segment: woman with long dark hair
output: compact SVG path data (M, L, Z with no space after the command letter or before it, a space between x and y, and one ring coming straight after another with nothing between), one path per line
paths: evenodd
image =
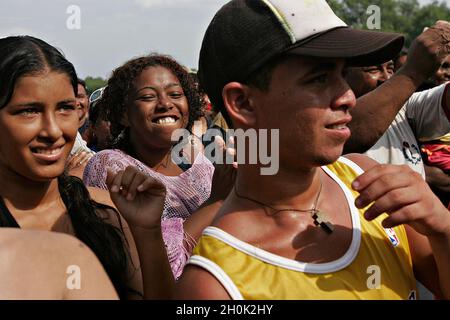
M42 40L28 36L0 38L0 182L0 226L57 231L74 235L88 246L96 254L112 281L121 298L143 297L148 298L168 298L174 283L162 239L160 224L166 188L158 181L139 173L137 169L130 167L108 175L107 182L110 192L86 188L80 179L66 175L64 169L66 161L75 139L78 127L78 118L76 110L77 76L73 66L59 51Z

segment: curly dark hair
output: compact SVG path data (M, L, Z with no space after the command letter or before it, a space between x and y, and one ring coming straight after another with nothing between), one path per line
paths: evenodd
M123 116L127 109L127 102L132 91L133 81L148 67L160 66L168 69L178 78L188 102L189 110L189 119L186 129L190 131L194 121L198 120L204 113L204 101L203 96L197 87L195 81L186 69L170 56L155 53L130 60L120 67L114 70L112 75L109 79L106 87L101 98L98 103L102 113L102 118L106 119L110 121L113 146L119 146L123 143L117 143L120 134L124 131L125 127L121 123Z

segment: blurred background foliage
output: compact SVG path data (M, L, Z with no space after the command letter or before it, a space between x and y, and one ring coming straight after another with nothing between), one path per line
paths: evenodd
M425 27L431 26L438 20L445 20L450 21L450 7L443 1L434 1L426 5L421 6L417 0L327 0L330 5L338 16L346 22L350 26L361 29L367 29L367 20L372 14L367 12L367 8L371 5L378 5L381 11L381 31L392 32L398 32L404 34L406 38L406 45L408 48L413 39L419 35Z

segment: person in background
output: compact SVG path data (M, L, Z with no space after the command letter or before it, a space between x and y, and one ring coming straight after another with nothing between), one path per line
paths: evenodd
M450 210L450 131L449 131L439 137L434 137L434 139L430 141L428 137L419 140L421 150L425 168L426 178L427 181L435 193ZM429 86L432 87L443 85L450 81L450 54L444 60L439 68L434 75L429 80Z
M450 178L449 174L450 160L450 145L450 133L447 133L442 136L437 138L433 141L423 141L419 140L421 154L427 183L429 184L433 191L440 199L442 203L450 209ZM450 54L442 62L437 71L418 88L417 92L423 91L444 84L450 80ZM395 60L395 70L396 72L407 62L407 51L405 47Z
M88 129L90 133L90 143L88 146L90 149L96 152L106 149L111 145L111 141L110 122L102 117L100 108L95 101L91 106L90 113L90 120Z
M435 88L415 93L407 100L392 121L389 127L384 132L383 130L387 117L385 111L387 105L379 104L373 105L373 110L366 110L367 114L363 115L357 106L352 112L352 116L357 113L357 119L352 121L351 127L355 128L348 144L351 144L353 151L365 152L369 156L381 163L398 164L406 164L425 178L425 172L420 152L419 141L426 139L437 139L450 131L450 105L450 92L445 84ZM388 65L387 63L377 66L373 66L365 68L357 67L349 68L346 74L346 79L357 98L368 100L369 93L373 103L380 100L381 96L376 89L394 82L393 68L382 71L381 66ZM381 120L375 122L373 114L377 115ZM362 122L364 118L367 126L363 129ZM384 95L383 99L388 98Z
M84 137L83 135L88 126L89 118L90 105L89 96L85 81L81 79L78 79L78 91L76 96L77 102L77 111L79 115L80 126L79 129L80 134Z
M395 72L394 69L394 63L391 59L387 62L381 63L377 65L364 67L351 67L346 70L346 78L350 85L354 93L357 98L373 90L385 82L392 77Z
M403 47L401 51L394 60L394 71L396 72L402 67L406 64L408 53L408 49L405 47Z
M96 153L88 147L88 133L87 129L89 126L89 117L90 103L87 88L85 83L83 80L78 78L76 101L76 106L79 119L79 127L76 139L67 162L66 167L70 175L76 176L82 178L86 162Z
M190 232L184 230L182 223L210 197L214 166L203 154L200 141L194 136L177 157L182 159L181 163L176 163L172 151L177 142L172 140L173 133L178 129L191 130L192 126L203 114L204 103L192 78L183 66L167 55L152 54L132 59L114 71L98 104L110 124L112 143L111 149L100 151L89 161L85 169L83 179L86 185L106 189L107 170L117 172L130 165L135 166L142 172L161 181L167 189L167 193L162 220L162 231L174 276L179 277L191 252L194 242Z
M428 53L423 49L419 42L428 39L426 30L423 35L411 46L409 59L403 68L394 76L392 60L377 66L364 67L352 67L347 70L346 78L356 97L366 102L365 105L371 105L373 109L355 108L352 112L355 117L351 124L353 134L347 143L347 151L355 151L364 152L369 156L381 163L406 164L422 175L440 198L445 206L449 206L448 193L450 189L450 178L445 172L444 167L435 166L431 169L432 164L440 163L445 166L448 145L444 141L449 140L448 136L450 131L450 105L449 101L450 93L446 85L446 68L450 61L444 50L434 59L434 66L423 68ZM407 100L399 111L386 131L382 131L389 118L386 109L392 102L383 104L382 99L388 99L395 102L399 96L403 95L404 88L386 93L390 86L397 86L395 82L408 74L421 73L421 79L429 79L425 81L428 90L423 90L424 84L412 87L418 91ZM435 42L439 43L441 38L437 37ZM376 109L377 117L372 116Z
M105 87L101 87L93 92L89 98L90 103L89 120L89 126L86 130L85 134L88 148L95 152L97 152L107 148L111 143L111 138L110 125L109 121L103 118L104 114L101 112L100 107L98 103L104 91Z
M432 79L434 86L438 86L448 82L449 80L450 82L450 55L448 55L443 61L438 69Z

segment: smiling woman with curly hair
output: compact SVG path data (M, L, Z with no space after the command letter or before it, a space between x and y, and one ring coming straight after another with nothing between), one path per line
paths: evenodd
M136 166L141 171L156 178L165 184L167 191L162 223L163 236L175 278L180 275L193 244L192 238L183 231L183 222L207 200L210 194L214 167L202 153L192 153L190 147L185 148L181 155L182 164L174 160L172 149L177 142L171 139L176 129L191 129L195 121L202 117L204 103L194 81L185 68L168 55L152 54L130 60L114 71L99 102L99 106L105 118L111 123L112 149L101 151L92 158L86 167L84 174L84 182L88 185L106 189L107 169L116 172L130 165ZM195 145L201 145L201 141L190 141Z
M134 81L140 77L145 69L147 73L149 68L159 69L162 68L166 69L176 77L179 83L179 87L183 92L188 104L188 114L187 123L184 124L186 129L190 130L194 122L200 118L203 114L204 102L191 75L187 72L185 68L169 56L165 55L151 54L152 55L132 59L114 71L112 76L109 80L99 104L101 109L105 112L106 116L111 123L111 131L112 137L116 139L125 131L128 126L123 123L123 118L127 111L129 105L135 97L133 97L135 86Z

